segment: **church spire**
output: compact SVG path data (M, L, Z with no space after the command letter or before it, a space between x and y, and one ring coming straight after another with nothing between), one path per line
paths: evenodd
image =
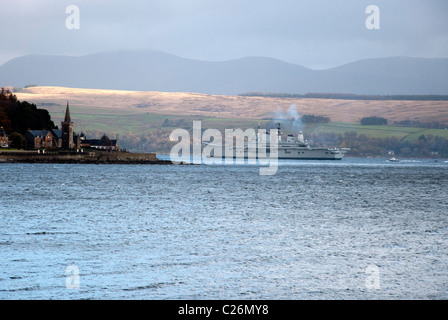
M64 121L66 123L70 123L71 121L69 106L69 104L67 100L67 104L66 111Z
M74 137L73 127L74 125L72 121L71 123L71 118L70 114L69 103L67 102L65 117L63 122L61 122L62 140L62 148L65 149L71 149L75 148Z

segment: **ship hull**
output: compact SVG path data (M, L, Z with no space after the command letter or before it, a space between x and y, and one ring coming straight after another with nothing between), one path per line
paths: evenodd
M335 149L316 148L306 149L286 149L278 148L278 159L283 159L306 160L339 160L343 159L345 152L341 150Z
M317 148L283 147L279 147L278 150L277 159L296 160L342 160L348 149L342 148L336 148L332 149L328 148ZM211 158L224 158L229 157L229 158L252 159L271 159L275 156L270 154L270 150L268 148L262 152L252 151L247 148L242 149L234 148L226 151L223 147L221 154L222 155L216 156L212 152L210 155Z

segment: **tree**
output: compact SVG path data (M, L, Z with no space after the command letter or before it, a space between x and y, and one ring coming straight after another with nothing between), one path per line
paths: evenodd
M5 109L1 104L0 107L0 127L3 127L6 132L11 132L12 127L11 126L11 122L5 110Z
M301 118L301 119L304 124L321 123L328 123L330 122L330 118L324 116L308 115L303 115Z
M21 102L17 100L17 97L8 90L1 88L0 95L0 125L4 127L6 132L14 132L25 133L29 128L34 129L55 129L56 127L48 111L44 109L38 109L35 104L31 104L26 101Z
M371 117L365 117L361 119L360 123L363 125L387 125L388 121L387 119L381 117L373 116Z
M9 135L9 141L10 147L19 149L22 148L23 148L23 144L24 138L21 134L17 132L14 132Z

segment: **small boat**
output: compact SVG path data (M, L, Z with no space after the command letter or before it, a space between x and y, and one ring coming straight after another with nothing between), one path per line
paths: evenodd
M399 162L399 160L397 158L393 157L387 160L389 162Z

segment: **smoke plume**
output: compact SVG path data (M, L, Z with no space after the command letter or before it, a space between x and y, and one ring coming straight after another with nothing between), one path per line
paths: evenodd
M296 104L291 104L286 111L284 109L279 107L276 111L272 113L272 119L266 125L266 130L273 129L277 128L277 123L280 123L281 129L283 131L295 132L296 133L302 130L302 123Z

